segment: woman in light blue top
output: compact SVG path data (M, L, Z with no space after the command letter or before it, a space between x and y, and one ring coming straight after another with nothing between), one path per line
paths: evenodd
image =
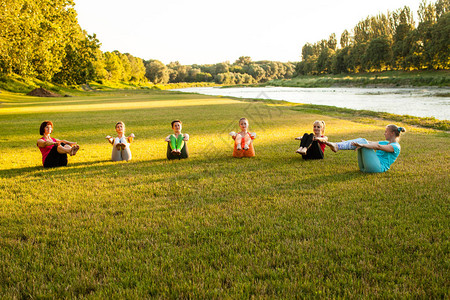
M358 164L361 171L369 173L379 173L387 171L397 158L399 156L401 148L399 142L401 132L406 132L405 128L391 124L386 127L384 135L386 140L377 142L370 142L363 138L335 143L327 142L326 143L334 153L340 150L357 150L358 154Z

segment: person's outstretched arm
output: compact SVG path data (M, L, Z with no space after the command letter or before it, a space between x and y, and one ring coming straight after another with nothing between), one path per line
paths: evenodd
M65 140L57 140L57 142L66 144L72 146L77 144L76 142L72 142Z
M37 142L38 147L42 148L53 145L59 145L59 143L57 142L50 141L46 141L41 139L40 138Z
M351 144L355 146L358 148L364 148L376 150L381 150L387 152L394 152L394 149L392 145L379 145L381 144L370 142L372 143L366 144L361 144L354 142Z
M113 137L112 137L108 135L109 136L104 137L108 140L109 143L113 144L114 142L114 141Z
M313 140L323 143L325 143L329 140L328 139L325 135L324 137L313 137Z
M131 134L131 135L127 137L128 144L129 143L131 143L132 142L134 137L135 137L134 133Z

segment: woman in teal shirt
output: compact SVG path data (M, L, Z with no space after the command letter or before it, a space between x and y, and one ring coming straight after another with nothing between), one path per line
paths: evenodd
M391 124L386 127L384 135L386 140L377 142L370 142L363 138L360 138L352 140L335 143L328 142L326 143L334 153L340 150L353 150L357 149L358 155L358 164L361 171L369 173L379 173L387 171L397 158L399 156L401 148L399 142L401 133L406 131L405 128Z

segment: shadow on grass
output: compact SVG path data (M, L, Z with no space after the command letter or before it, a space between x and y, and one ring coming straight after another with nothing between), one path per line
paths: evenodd
M57 170L68 170L73 169L70 167L75 167L92 166L101 163L108 162L111 160L98 160L94 161L86 162L71 163L69 162L68 166L64 167L52 168L44 168L41 166L26 167L13 169L0 170L0 177L7 178L15 177L25 175L29 175L36 172L41 171L45 171L46 173Z

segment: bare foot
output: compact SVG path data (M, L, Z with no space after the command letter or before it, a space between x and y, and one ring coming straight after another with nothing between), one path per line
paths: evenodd
M337 152L339 150L338 147L337 143L327 142L326 145L330 147L330 148L333 152Z
M305 147L301 147L295 152L300 154L302 155L306 155L307 149Z
M72 156L76 154L80 147L79 145L74 145L71 150L70 153L71 157Z
M127 146L126 145L122 143L120 143L116 144L116 146L117 150L122 151L120 150L125 150L123 149Z

